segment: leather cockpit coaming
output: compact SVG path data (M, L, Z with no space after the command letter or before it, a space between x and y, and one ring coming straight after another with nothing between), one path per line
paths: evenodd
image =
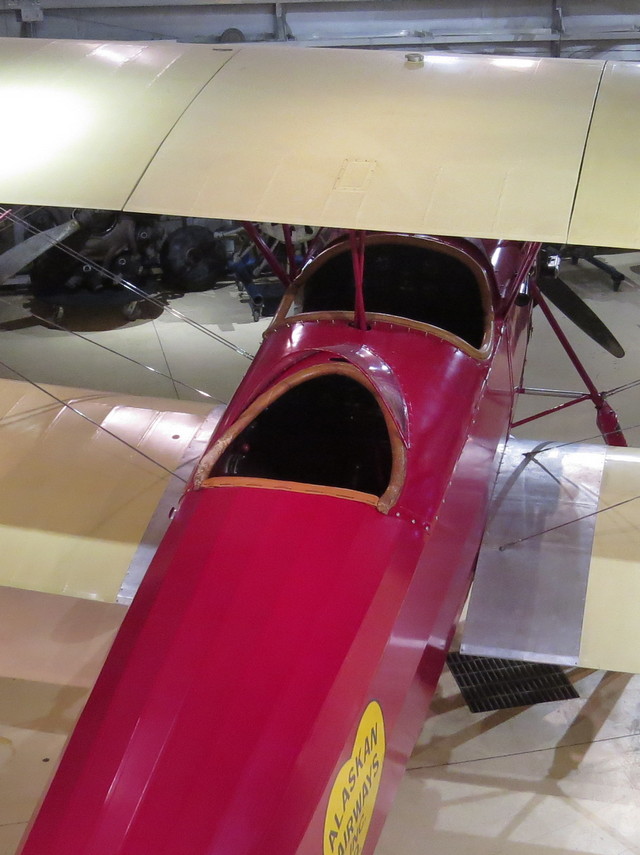
M490 348L493 324L491 285L478 261L457 248L431 238L402 235L368 235L365 250L363 293L367 319L370 324L382 319L395 324L440 336L476 358L485 358ZM327 248L305 268L284 298L270 331L293 321L326 320L353 317L355 293L351 254L348 244L341 240Z
M369 503L373 499L379 510L386 512L396 499L403 484L405 471L405 447L393 418L373 385L355 367L345 363L333 361L314 365L282 380L260 396L220 438L204 457L194 481L195 488L225 485L252 486L270 485L275 489L294 489L297 484L302 493L310 487L321 487L339 497L359 498Z

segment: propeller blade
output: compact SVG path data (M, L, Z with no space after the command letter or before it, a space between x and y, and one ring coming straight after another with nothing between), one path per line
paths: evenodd
M555 276L544 275L539 278L538 286L542 294L586 334L616 358L620 358L625 355L625 351L612 333L584 301L561 279Z
M36 234L8 250L0 255L0 285L2 285L21 270L44 253L64 240L79 229L82 225L73 217L68 221Z

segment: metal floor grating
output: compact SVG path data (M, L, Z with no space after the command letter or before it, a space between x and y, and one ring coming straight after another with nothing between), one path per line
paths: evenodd
M449 653L447 663L466 702L472 712L481 712L509 708L580 697L560 666L495 658L462 655L458 653Z

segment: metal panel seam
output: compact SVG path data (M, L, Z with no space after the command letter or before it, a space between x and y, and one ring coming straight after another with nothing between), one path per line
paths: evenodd
M123 212L129 210L128 205L131 198L135 193L137 189L155 158L169 136L173 131L187 111L200 95L216 76L228 63L233 57L242 51L242 48L237 49L229 48L219 48L213 47L212 50L222 52L227 51L231 54L226 61L216 70L198 90L185 106L164 136L149 159L134 185L131 189L121 209Z

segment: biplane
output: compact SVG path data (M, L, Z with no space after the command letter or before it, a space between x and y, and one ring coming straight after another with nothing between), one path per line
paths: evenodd
M639 247L640 223L635 165L639 87L637 64L275 47L2 40L0 104L5 121L0 196L7 203L226 219L243 224L288 288L259 352L208 441L192 419L180 432L168 416L159 435L191 437L182 450L201 457L183 489L173 486L160 516L171 516L39 809L21 845L21 855L248 855L252 853L347 855L371 852L438 679L474 571L521 381L533 303L546 307L541 243ZM608 448L597 457L595 493L607 471L626 469L632 456L611 406L584 371L560 328L556 331L584 381ZM285 226L285 261L269 256L255 223L307 223L322 235L299 265ZM130 408L96 416L112 426L137 422ZM536 448L516 455L515 471L535 457ZM86 539L83 563L92 564L96 540ZM116 506L125 484L109 483ZM511 547L499 535L496 550L504 557ZM92 496L101 490L90 469Z

